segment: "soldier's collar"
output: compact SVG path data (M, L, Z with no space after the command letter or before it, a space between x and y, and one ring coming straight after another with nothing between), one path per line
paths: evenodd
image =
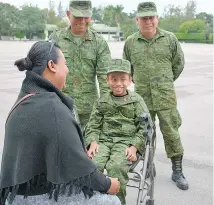
M163 31L158 27L157 30L157 34L152 38L156 38L155 39L160 37L164 37L165 35ZM140 33L142 32L138 31L137 39L139 39L148 40Z
M136 101L136 96L134 95L133 94L131 91L127 90L127 94L128 95L124 96L124 103L121 103L120 106L124 105L125 104L132 103ZM98 100L100 101L98 102L102 102L107 103L111 105L115 105L114 101L113 103L112 95L112 91L107 92L109 93L104 94L104 96Z
M63 37L68 39L71 40L73 39L73 35L71 33L70 26L65 30L67 31L63 33ZM92 41L93 39L93 35L92 31L88 28L86 33L84 37L86 40Z

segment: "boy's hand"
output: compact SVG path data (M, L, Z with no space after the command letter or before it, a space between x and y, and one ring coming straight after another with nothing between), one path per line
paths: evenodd
M127 157L126 157L128 161L133 162L135 162L137 159L137 154L136 156L137 149L133 146L126 148L125 152Z
M87 152L88 157L92 159L94 159L92 158L96 155L94 154L99 151L99 146L96 141L93 141L90 145L90 147L88 151Z

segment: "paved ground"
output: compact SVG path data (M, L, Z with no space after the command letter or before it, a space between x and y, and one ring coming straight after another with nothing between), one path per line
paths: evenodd
M157 148L155 160L157 172L155 184L155 205L209 205L213 204L213 127L213 88L212 84L213 80L213 46L202 44L182 44L186 58L186 65L181 77L175 82L178 100L178 107L183 120L183 124L180 131L185 150L184 167L184 173L190 184L190 188L187 192L179 190L170 179L171 171L170 161L165 156L163 141L159 131L157 142ZM24 73L20 72L13 65L14 61L20 57L24 57L33 42L6 42L0 41L0 93L1 97L0 102L0 156L3 145L4 125L8 112L15 100L20 88L22 81L24 77ZM116 57L121 58L123 43L108 43L112 52L112 57ZM128 189L127 205L135 205L136 190Z

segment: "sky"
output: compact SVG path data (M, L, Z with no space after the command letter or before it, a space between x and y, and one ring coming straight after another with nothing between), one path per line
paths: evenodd
M118 5L123 5L124 9L124 12L128 12L127 13L131 12L136 9L139 2L146 1L144 0L92 0L93 7L104 6L108 5L109 4L115 5L120 4ZM49 0L0 0L0 2L7 3L14 5L18 7L23 5L25 4L29 4L36 5L41 8L48 8L49 4ZM214 0L196 0L197 6L196 13L204 12L210 13L214 14ZM163 12L164 7L169 4L179 5L184 8L188 0L170 0L152 0L156 3L160 16ZM61 0L62 4L64 8L68 8L68 6L69 0ZM56 0L54 1L56 6L59 4L60 0Z

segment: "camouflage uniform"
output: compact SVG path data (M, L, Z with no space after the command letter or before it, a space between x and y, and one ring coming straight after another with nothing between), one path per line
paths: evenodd
M113 96L111 92L107 93L102 97L96 101L91 114L89 121L87 125L85 134L86 136L86 144L87 148L94 140L99 144L99 151L93 159L94 162L100 165L100 169L103 173L105 167L107 171L109 176L118 178L121 184L120 192L118 193L118 197L119 197L123 205L125 204L126 189L126 185L128 182L128 176L127 174L130 168L130 165L127 160L125 153L125 149L133 145L141 152L145 141L143 134L143 124L138 121L138 117L144 112L148 113L147 107L143 99L136 92L126 91L129 93L125 96L121 97L117 97ZM113 72L117 69L112 68Z
M158 116L160 123L160 128L164 138L166 154L169 158L182 155L184 150L180 138L178 130L181 124L181 118L176 107L177 105L175 91L173 82L177 79L183 70L184 66L184 56L180 44L174 34L158 28L157 34L150 40L144 38L140 32L138 32L130 36L125 43L123 57L128 60L129 60L133 67L134 72L133 76L136 92L142 96L146 103L150 112L153 121L155 121L155 116Z
M86 34L81 38L73 36L69 28L67 28L62 30L55 32L51 35L50 39L57 42L61 48L65 57L70 72L67 77L66 84L66 88L64 92L69 95L73 97L78 112L80 121L83 127L87 122L89 118L92 108L94 100L98 98L98 89L96 83L96 77L97 77L101 94L108 90L106 82L106 72L105 67L111 57L109 48L107 43L102 36L98 35L89 28L88 29ZM80 9L84 6L88 7L89 0L85 1L81 1L81 4L85 2L86 6L82 4L78 5L79 1L75 0L70 2L70 10L73 15L78 16L84 16L86 17L91 15L91 6L88 10Z

